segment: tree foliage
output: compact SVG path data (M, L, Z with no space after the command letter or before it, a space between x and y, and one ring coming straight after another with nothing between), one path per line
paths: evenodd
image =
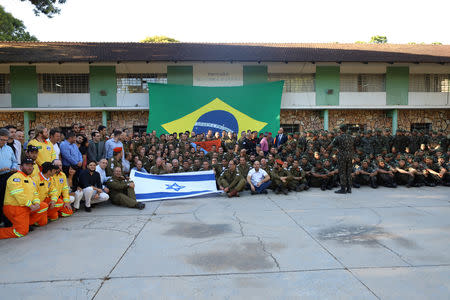
M143 40L140 42L147 43L178 43L179 41L175 39L165 36L153 36L151 37L147 37Z
M5 11L1 5L0 8L0 41L38 41L37 38L26 31L26 28L21 20L17 19L11 14Z
M384 44L388 41L386 36L385 36L375 35L377 36L372 36L370 40L370 43Z
M65 0L21 0L22 2L26 1L31 3L34 7L33 11L34 11L35 15L40 15L41 13L45 15L50 18L54 16L55 15L60 13L60 9L55 5L58 4L63 4L67 1Z

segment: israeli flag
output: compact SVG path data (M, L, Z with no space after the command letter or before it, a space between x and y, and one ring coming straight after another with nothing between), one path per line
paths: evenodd
M130 178L135 184L135 191L137 201L141 202L171 199L185 198L215 193L219 193L216 187L215 175L213 171L204 171L158 175L142 173L134 170L130 173Z

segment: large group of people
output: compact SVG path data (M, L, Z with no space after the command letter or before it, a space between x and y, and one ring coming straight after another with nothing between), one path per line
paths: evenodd
M57 128L49 129L39 125L28 132L29 140L24 141L24 132L11 125L0 129L0 222L3 226L0 230L0 239L22 237L36 226L45 226L48 222L71 216L84 203L84 208L88 213L98 203L110 200L113 204L142 210L146 205L135 200L134 183L128 177L133 170L146 173L161 174L213 170L217 181L217 187L229 197L236 197L246 189L252 194L265 194L269 188L276 193L302 192L315 187L326 191L340 186L336 193L351 193L352 189L365 185L375 188L382 186L394 188L400 185L411 187L450 185L449 139L445 131L433 132L397 130L394 136L389 129L348 133L344 127L331 131L311 131L286 134L281 127L276 135L247 130L240 133L209 131L205 133L186 132L157 135L155 131L148 133L135 132L131 129L113 129L109 135L106 126L100 126L89 134L81 124L73 124L69 131L63 132ZM208 152L201 145L206 141L212 141Z

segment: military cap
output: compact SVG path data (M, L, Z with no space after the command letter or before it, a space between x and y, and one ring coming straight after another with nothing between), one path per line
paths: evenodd
M284 162L282 160L278 159L276 161L277 164L282 165L283 165Z
M324 163L320 160L316 160L315 163L315 164L319 164L318 163L322 165Z
M387 148L385 147L383 147L382 146L381 151L387 151Z
M424 159L428 159L433 160L433 157L428 155L424 157L426 158Z
M343 131L345 130L347 126L344 124L343 124L339 126L339 129Z
M293 134L298 135L300 134L300 132L296 132Z
M293 136L293 133L288 133L288 136Z
M302 155L301 158L304 159L308 159L308 156L306 155Z
M382 130L378 128L374 131L378 132L382 132Z
M386 157L390 157L389 158L393 157L393 154L391 153L386 154Z

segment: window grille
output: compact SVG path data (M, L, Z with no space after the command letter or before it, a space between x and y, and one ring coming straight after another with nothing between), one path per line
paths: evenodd
M155 74L117 74L117 93L144 93L148 92L148 87L147 83L162 83L167 84L167 74L159 74L153 73Z
M425 131L423 132L428 133L432 131L432 123L412 123L410 127L411 132L412 131L414 130Z
M9 74L0 74L0 94L5 94L10 93L10 89Z
M89 93L89 74L39 74L39 93Z
M385 87L385 74L341 74L340 79L340 91L343 92L385 92L386 88Z
M450 92L450 74L410 74L409 89L410 92Z
M350 131L351 133L358 132L362 132L366 130L366 125L364 124L344 124L344 130L346 131Z
M140 136L142 133L146 133L147 129L147 126L145 125L135 125L137 126L133 126L133 132L136 133L136 132L139 133Z
M290 134L290 133L294 134L295 132L299 132L299 124L280 124L280 127L283 128L285 134Z
M277 81L284 80L283 92L293 93L304 92L315 92L315 78L314 74L268 74L268 81Z

